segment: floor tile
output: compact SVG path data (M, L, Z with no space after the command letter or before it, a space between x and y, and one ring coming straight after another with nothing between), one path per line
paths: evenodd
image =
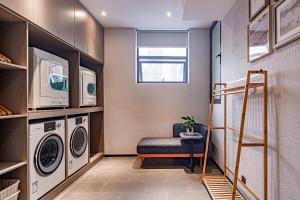
M108 182L103 188L103 192L146 192L146 183L144 182Z
M210 199L209 195L201 180L200 169L193 173L183 167L177 166L173 168L171 167L149 167L145 169L139 168L137 157L110 157L104 159L93 167L76 181L55 199L58 200L195 200L206 200ZM208 166L208 171L219 173L218 169L214 166Z
M70 193L88 193L97 192L101 192L101 189L102 191L104 185L106 184L102 183L78 183L78 184L71 188L72 189L67 192Z

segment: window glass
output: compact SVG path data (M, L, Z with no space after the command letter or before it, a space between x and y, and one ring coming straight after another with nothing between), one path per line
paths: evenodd
M155 82L162 82L160 83L168 82L183 83L187 82L188 78L187 68L188 62L187 48L172 47L166 48L165 47L159 48L153 48L155 47L148 48L144 47L140 47L138 50L138 83Z

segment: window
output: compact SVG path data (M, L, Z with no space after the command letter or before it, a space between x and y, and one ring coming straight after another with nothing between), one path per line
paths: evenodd
M177 32L168 32L156 32L146 32L147 34L145 37L145 32L142 33L138 33L137 65L137 83L184 83L188 82L188 53L187 42L183 45L179 44L177 39L179 38ZM187 38L187 32L179 33L185 37L180 37L184 40L188 39ZM170 41L163 40L164 37L168 37ZM174 42L170 40L170 38L174 38Z

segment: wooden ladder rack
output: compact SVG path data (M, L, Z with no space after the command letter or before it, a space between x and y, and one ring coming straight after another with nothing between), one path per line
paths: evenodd
M259 198L251 189L238 178L238 175L240 163L241 151L243 147L249 148L254 147L263 147L264 151L264 195L263 199L267 200L268 191L267 174L267 149L268 139L267 141L268 133L267 120L268 84L268 72L260 69L259 71L248 71L247 77L230 83L231 84L241 82L245 83L234 87L227 87L227 83L217 83L213 84L212 96L210 106L209 121L208 134L206 144L202 178L205 186L214 200L225 200L244 199L244 198L237 189L237 182L239 182L254 198L258 200ZM250 89L253 89L263 87L263 95L264 99L263 110L263 140L255 143L247 143L243 142L247 103ZM212 130L224 130L224 174L219 176L210 176L205 174L208 156L208 153ZM243 102L241 119L240 124L240 129L236 130L227 126L227 95L241 94L239 93L243 93ZM229 170L226 163L227 149L227 130L233 131L233 130L239 133L239 138L234 172ZM224 126L220 127L212 127L212 122L214 107L214 101L215 97L221 97L224 96ZM251 82L252 79L259 76L263 76L263 82ZM232 183L227 176L228 171L234 178ZM216 88L220 86L220 90Z

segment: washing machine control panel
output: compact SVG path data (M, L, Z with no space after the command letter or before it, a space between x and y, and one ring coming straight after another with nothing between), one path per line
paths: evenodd
M76 117L75 120L75 125L81 125L86 123L87 121L87 117L83 116L84 117Z
M44 123L44 132L46 132L55 131L56 129L56 122L55 121L53 122L48 122Z

